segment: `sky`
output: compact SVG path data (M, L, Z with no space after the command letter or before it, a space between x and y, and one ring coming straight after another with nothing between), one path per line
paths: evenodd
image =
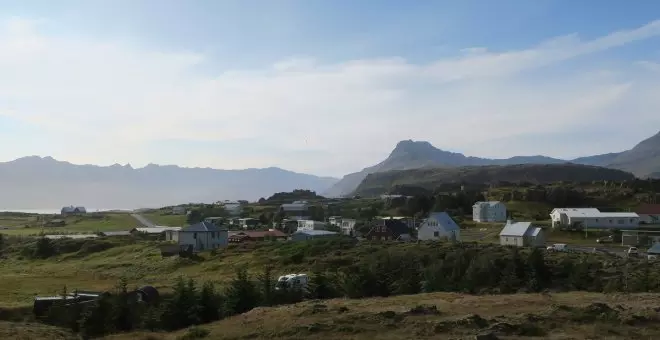
M31 155L48 156L78 164L128 164L138 168L149 163L228 169L278 167L304 173L339 177L382 161L400 140L426 140L441 149L481 157L498 158L539 154L566 159L628 149L660 129L660 1L628 1L501 0L497 1L301 0L180 1L176 0L0 0L0 162Z

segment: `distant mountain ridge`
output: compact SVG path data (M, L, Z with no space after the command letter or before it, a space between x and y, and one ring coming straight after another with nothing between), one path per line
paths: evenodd
M517 156L505 159L492 159L467 156L460 153L450 152L436 148L428 142L407 140L398 142L395 148L385 160L375 165L345 176L328 190L322 193L324 196L337 197L351 194L369 174L395 170L405 170L429 167L451 167L499 165L530 164L554 164L571 163L585 165L599 166L628 171L639 177L655 177L660 171L660 133L659 133L643 141L630 150L622 152L610 153L567 160L558 159L540 155L532 156Z
M267 197L276 192L291 191L295 189L307 189L320 192L331 186L338 179L297 173L273 167L260 169L222 170L207 168L184 168L173 165L160 165L150 164L142 168L135 169L129 165L124 166L117 164L111 166L77 165L47 157L30 156L7 162L0 162L0 186L4 195L0 195L0 209L31 209L54 208L71 205L82 205L90 207L119 208L138 207L153 207L192 202L213 202L223 199L240 199L255 200L261 197Z
M595 166L565 163L563 164L528 164L472 166L437 168L423 168L403 170L394 170L369 174L360 184L355 191L356 194L367 196L379 195L407 187L423 188L430 191L440 188L444 185L466 185L471 188L504 182L515 183L520 183L524 182L538 184L552 183L560 181L577 182L634 180L634 175L625 171Z

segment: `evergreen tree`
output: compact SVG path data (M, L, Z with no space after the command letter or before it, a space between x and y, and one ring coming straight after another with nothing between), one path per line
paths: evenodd
M312 275L310 279L309 290L309 297L313 299L328 299L337 297L337 293L331 283L329 279L323 272L319 271L315 271Z
M222 298L216 291L213 283L209 282L205 282L200 293L199 300L200 307L199 310L199 318L202 323L206 323L218 320L221 318L224 313L222 311Z
M56 255L56 249L51 240L47 238L42 236L37 240L33 254L33 257L45 259L50 257Z
M237 270L236 277L230 283L225 294L225 310L230 313L239 314L246 312L258 306L261 299L259 292L255 284L251 281L245 269L243 268Z
M261 289L262 304L267 306L271 306L276 304L276 298L275 285L276 281L274 279L272 275L272 270L270 266L266 266L263 273L258 277L259 284Z

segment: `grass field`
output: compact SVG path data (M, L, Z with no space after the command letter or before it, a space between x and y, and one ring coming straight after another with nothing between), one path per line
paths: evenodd
M153 223L157 225L170 226L182 226L186 225L186 215L174 215L167 213L159 211L151 211L153 212L148 212L141 214L143 216Z
M653 339L660 337L660 321L654 309L660 304L660 297L653 294L605 294L574 292L575 293L497 295L475 296L452 293L437 293L356 300L339 299L324 301L310 301L291 306L256 309L244 314L199 327L210 332L205 339L363 339L474 339L475 335L491 333L501 339ZM182 330L174 333L129 333L108 337L114 340L172 340L184 338L190 330Z
M94 233L102 231L109 231L130 230L138 225L137 221L127 213L109 213L105 214L92 214L84 216L73 216L65 218L66 226L62 227L42 227L39 223L35 223L36 217L24 217L21 223L15 218L15 224L8 229L0 230L0 233L10 235L38 235L42 233L48 234L87 233ZM4 225L2 221L0 219L0 225Z

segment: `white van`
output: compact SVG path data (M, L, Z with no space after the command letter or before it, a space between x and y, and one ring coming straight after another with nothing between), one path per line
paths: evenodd
M549 251L562 251L560 252L568 251L567 244L554 244L552 245L547 247L546 250Z

